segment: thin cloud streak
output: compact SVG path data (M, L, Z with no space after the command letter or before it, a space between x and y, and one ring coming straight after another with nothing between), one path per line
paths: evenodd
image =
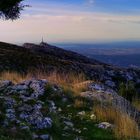
M126 40L131 38L132 39L140 39L140 34L139 32L140 28L140 24L138 24L140 21L140 16L127 16L123 15L121 16L119 15L115 16L110 14L96 13L82 13L80 12L75 15L72 13L68 15L64 12L61 16L60 14L56 15L39 14L37 15L24 15L24 17L20 20L13 22L7 21L9 22L0 22L0 29L3 33L0 37L3 40L10 42L18 40L20 42L24 42L28 41L31 42L35 42L33 41L39 42L42 36L44 36L44 40L45 39L50 42L82 42L80 41L86 42L90 42L104 40L122 40L122 39Z

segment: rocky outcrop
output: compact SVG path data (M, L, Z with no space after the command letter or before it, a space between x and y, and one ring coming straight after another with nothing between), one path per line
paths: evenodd
M115 108L119 109L121 112L125 112L126 113L133 118L140 124L140 113L136 108L132 106L130 102L124 98L118 95L116 91L103 84L91 83L89 86L89 91L83 92L80 94L81 96L93 101L95 100L100 101L102 105L106 104L110 104L111 105Z
M41 110L44 104L39 98L45 94L45 89L47 82L46 80L29 80L31 81L26 81L22 83L15 85L10 81L0 81L0 114L1 116L0 123L3 127L7 128L13 123L21 129L24 130L30 130L28 129L37 130L41 130L52 127L52 122L51 118L47 116L47 112L46 114L43 114ZM44 140L49 140L49 136L48 134L44 134L39 137Z
M140 112L135 109L130 103L130 102L125 99L117 94L114 89L108 85L115 85L111 83L113 82L108 82L104 84L94 83L89 83L89 90L80 94L82 96L74 97L69 93L70 91L65 92L63 89L56 85L50 84L46 79L38 80L34 79L32 80L28 80L18 84L15 84L10 81L4 80L6 81L0 81L0 130L6 130L6 136L10 132L19 133L19 131L24 134L28 132L31 136L31 139L48 140L55 139L55 133L57 132L62 139L66 139L71 136L76 139L81 139L87 138L87 136L83 136L82 131L85 135L89 130L89 133L92 126L94 129L99 128L108 130L109 129L113 129L114 125L107 122L103 122L101 123L97 121L98 119L93 111L94 107L93 103L96 100L101 102L101 104L106 106L108 104L116 108L132 117L139 123L140 121ZM92 125L93 125L88 128L88 125ZM86 97L89 100L85 100ZM53 130L56 126L55 131ZM77 106L75 105L77 101Z

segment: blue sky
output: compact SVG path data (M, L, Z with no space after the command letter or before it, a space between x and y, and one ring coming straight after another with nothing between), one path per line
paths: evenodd
M42 37L43 36L46 41L51 42L90 42L111 41L134 40L140 40L140 0L25 0L25 3L32 6L27 8L22 12L22 15L20 19L13 22L9 21L0 21L0 30L3 31L3 34L0 34L1 41L14 42L39 42Z
M69 9L78 10L86 11L97 12L103 12L110 13L114 12L114 14L132 14L140 14L140 0L40 0L36 1L32 0L27 1L32 4L31 5L37 4L47 6L47 5L51 5L63 7L69 7Z

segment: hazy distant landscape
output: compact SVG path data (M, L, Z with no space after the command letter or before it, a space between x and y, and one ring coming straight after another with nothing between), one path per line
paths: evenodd
M57 45L63 48L77 52L82 54L91 58L94 58L103 62L108 63L119 66L124 67L129 67L133 66L134 67L140 67L140 60L139 62L140 54L140 42L138 41L133 41L129 42L120 42L106 43L102 43L84 44L59 44Z

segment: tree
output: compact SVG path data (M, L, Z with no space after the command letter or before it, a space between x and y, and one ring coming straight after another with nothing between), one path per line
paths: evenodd
M25 6L24 4L23 6L22 2L25 0L0 0L0 18L2 18L8 20L9 19L14 20L20 17L20 13L22 9L23 10Z

